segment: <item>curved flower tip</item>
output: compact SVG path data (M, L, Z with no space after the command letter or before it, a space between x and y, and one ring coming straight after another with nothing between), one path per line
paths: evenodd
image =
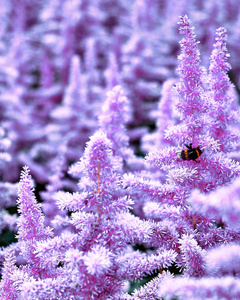
M109 172L116 171L121 169L121 162L113 156L113 149L111 141L107 137L106 133L102 130L98 130L94 135L90 137L90 141L88 142L83 156L80 161L71 171L72 172L79 175L84 172L83 181L86 176L93 182L95 182L100 178L103 180L109 177Z
M124 92L123 88L119 84L112 89L112 90L108 91L106 100L103 105L102 109L102 113L99 117L99 122L100 126L107 134L107 136L111 141L113 145L113 150L114 154L120 154L122 149L128 146L129 142L129 138L126 133L126 129L125 127L126 123L130 120L131 116L130 108L130 104Z
M181 25L180 30L183 30L190 27L190 24L191 22L187 15L183 15L185 16L181 16L179 17L180 21L179 20L178 24ZM186 34L186 32L180 31L181 34Z

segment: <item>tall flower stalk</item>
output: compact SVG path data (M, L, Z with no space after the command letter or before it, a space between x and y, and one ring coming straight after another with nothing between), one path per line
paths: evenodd
M183 186L189 189L196 187L204 192L208 192L223 184L229 182L239 174L240 169L238 163L228 158L222 148L226 149L222 144L230 142L226 135L231 128L230 121L238 121L237 113L234 111L229 111L229 118L224 118L223 99L229 102L229 97L226 97L226 87L221 90L222 95L221 102L216 101L216 96L212 97L216 92L216 88L211 90L211 86L215 86L214 81L217 75L213 78L212 72L209 77L200 65L200 55L193 27L190 27L190 22L187 16L180 17L180 32L185 37L180 41L181 49L178 71L180 76L180 80L175 89L179 99L177 106L182 122L177 125L173 125L168 127L165 133L165 137L171 140L178 141L179 147L169 147L160 151L150 152L147 157L148 162L161 168L168 171L168 182ZM226 63L225 73L229 69L226 60L227 55L225 47L226 39L218 38L222 31L217 31L217 48L218 57L214 50L215 56L212 55L211 60L210 70L212 70L214 65L218 64L220 59ZM177 151L187 150L186 145L190 145L194 148L200 147L203 153L199 159L199 164L192 160L187 161L183 161L176 156ZM239 131L234 136L234 141L231 142L231 149L235 147L235 143L239 138ZM222 118L225 119L224 126L218 121ZM209 92L207 85L208 78L211 83ZM223 76L224 68L222 68L219 77ZM225 136L225 140L217 138L221 133L221 137ZM223 79L228 82L226 79L226 73ZM222 42L222 46L219 46L220 41Z

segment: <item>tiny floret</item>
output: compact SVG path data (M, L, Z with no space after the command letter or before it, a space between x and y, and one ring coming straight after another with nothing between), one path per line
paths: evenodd
M110 268L112 264L111 259L111 252L106 249L105 247L98 245L92 249L92 250L87 253L83 259L85 265L86 265L88 273L92 275L96 274L97 275L103 274L104 273Z

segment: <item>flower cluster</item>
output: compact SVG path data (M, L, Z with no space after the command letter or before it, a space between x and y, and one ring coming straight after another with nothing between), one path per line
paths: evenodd
M238 299L240 295L240 227L239 218L240 154L239 108L238 104L240 72L238 65L240 8L237 1L193 1L186 6L186 1L128 0L115 1L109 0L90 1L70 0L26 1L3 0L0 11L1 24L0 33L0 119L0 247L0 295L3 300L62 299L82 300L191 299ZM180 49L180 55L178 49L177 20L179 15ZM198 31L192 26L187 13L194 22Z

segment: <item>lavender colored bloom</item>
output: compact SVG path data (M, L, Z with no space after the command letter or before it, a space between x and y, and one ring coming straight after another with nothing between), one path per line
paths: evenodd
M182 256L184 267L184 274L187 275L195 277L202 277L206 274L205 270L204 259L204 250L201 249L196 240L194 240L194 236L183 235L179 241L180 247L179 247L182 254Z
M179 297L177 298L186 300L195 299L199 300L208 299L238 299L240 295L240 282L239 278L235 278L227 276L226 277L216 278L209 277L198 279L194 279L182 278L178 277L171 280L166 281L163 282L157 297L163 297L170 300L174 297Z
M240 181L238 177L237 179L230 184L226 186L220 187L215 191L214 191L207 196L201 193L197 190L193 191L188 201L191 205L194 211L206 215L210 216L216 220L217 222L221 222L223 226L229 226L237 228L239 227L239 217L240 209L239 198L240 190L239 192Z
M211 275L216 277L223 276L231 276L231 275L235 277L240 278L240 254L239 249L240 251L240 244L231 243L230 244L222 245L218 247L212 249L207 252L206 257L207 272Z
M185 37L180 41L181 49L181 53L178 58L179 62L178 72L180 76L180 82L176 86L176 92L180 100L177 106L182 114L182 118L189 118L191 122L196 118L198 118L200 113L204 110L204 98L202 97L203 93L203 80L202 82L203 69L200 64L200 52L197 45L196 36L194 31L195 27L190 27L190 21L187 16L182 16L184 17L180 17L180 33Z
M44 273L48 271L41 270L41 261L34 253L36 244L37 241L46 239L52 237L52 230L44 225L44 217L41 211L40 204L38 204L34 194L33 183L32 179L29 173L29 169L26 167L24 167L19 185L18 192L19 197L18 202L18 212L21 214L18 220L18 232L17 237L20 243L21 253L23 257L29 264L29 274L41 276L41 271Z
M233 151L235 149L235 145L239 142L239 130L233 126L228 126L230 125L239 124L239 117L235 110L229 112L230 104L234 101L234 97L232 89L232 85L227 74L231 68L231 67L227 60L230 55L227 50L226 44L227 38L226 29L221 27L216 32L216 36L215 40L214 49L212 52L209 69L210 89L210 94L213 98L216 103L216 109L212 112L212 116L216 124L213 128L212 132L212 136L217 139L220 145L220 149L225 152Z
M88 143L83 156L80 161L71 168L70 173L80 176L81 174L85 175L79 183L80 187L86 189L86 191L90 190L94 187L99 194L99 189L101 185L105 186L105 180L107 179L113 183L114 183L117 178L117 174L115 173L121 166L116 158L113 156L112 145L110 141L102 130L99 130L91 137ZM108 178L108 172L113 171L113 178ZM108 187L111 188L111 186Z
M102 107L102 113L99 117L99 124L102 130L106 133L108 138L112 142L113 146L113 155L117 158L122 162L124 169L129 170L140 170L143 166L143 160L135 155L132 148L130 148L130 144L129 137L127 133L126 125L130 121L131 117L131 111L130 102L125 95L124 89L118 85L111 90L107 92L107 97Z
M51 231L49 228L45 228L44 224L44 217L40 209L40 204L38 204L34 194L33 182L31 177L29 173L29 169L25 166L21 175L21 179L19 184L18 193L19 194L18 205L19 205L18 210L21 215L19 219L18 226L18 237L21 241L25 241L35 239L43 239L51 236ZM31 214L29 213L31 210Z
M97 274L104 274L110 269L112 265L111 258L111 252L106 249L105 247L98 245L97 245L83 257L83 261L87 268L87 272L92 275Z
M178 123L178 117L176 113L174 108L175 108L174 104L176 101L176 97L173 92L173 86L177 80L173 79L167 79L163 84L161 93L161 97L158 105L158 109L153 111L152 115L156 120L156 124L157 128L156 132L149 134L143 135L142 146L143 150L149 152L154 150L152 149L158 149L163 148L169 144L173 145L175 143L168 140L164 137L164 133L168 126Z
M16 259L15 261L14 253L13 251L9 251L5 261L4 266L1 283L0 284L0 295L3 300L7 300L12 299L10 300L15 300L19 299L19 295L17 290L15 286L14 285L15 281L14 280L14 275L16 272L17 268L15 265Z
M170 273L165 271L161 274L160 274L145 285L139 290L135 290L133 294L131 295L127 295L126 293L123 297L122 295L115 299L124 300L130 300L141 299L156 300L158 293L163 281L172 277Z
M124 94L124 89L120 86L115 86L112 90L107 93L107 98L102 108L102 113L99 118L99 123L101 128L107 133L107 137L111 140L113 144L114 154L119 155L123 150L129 146L129 139L126 133L126 124L130 119L130 104L128 98Z

